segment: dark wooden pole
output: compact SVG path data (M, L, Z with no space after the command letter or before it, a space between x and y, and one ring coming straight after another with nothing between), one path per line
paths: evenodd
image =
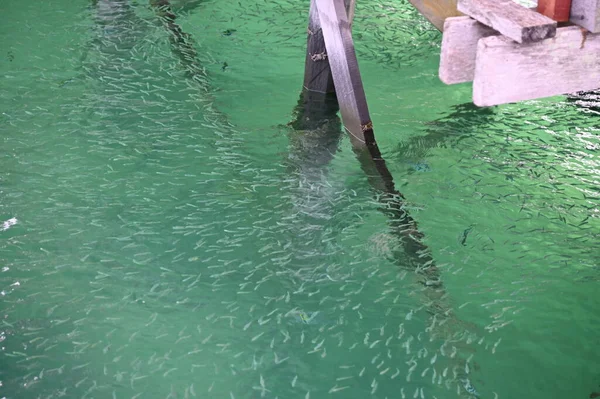
M338 119L337 114L339 110L332 74L326 51L321 24L318 14L315 0L311 0L307 33L307 49L305 61L305 70L303 88L297 105L294 111L294 120L289 124L299 133L307 130L311 131L324 122L334 119ZM356 0L344 0L349 22L353 19ZM339 134L332 129L327 131L339 140Z
M328 59L320 21L318 14L315 0L311 0L307 33L307 52L305 62L304 89L309 91L323 93L335 93L334 84ZM348 20L351 24L354 16L355 4L355 0L344 0L344 4Z
M304 90L297 108L297 116L291 125L296 129L305 129L314 130L321 124L333 119L339 105L343 123L351 138L355 151L363 169L367 174L370 183L381 196L382 210L388 215L390 225L394 234L401 242L408 257L423 277L422 282L427 285L437 287L441 285L439 274L428 249L422 241L423 236L419 231L416 222L405 209L403 195L396 190L392 177L376 143L351 34L350 16L354 15L354 1L332 0L312 0L309 19L308 46ZM327 97L333 87L337 96L337 102L331 97ZM327 129L323 134L334 134L335 129Z
M316 6L315 0L311 0L309 15L309 20L307 30L307 50L305 62L304 89L312 92L325 93L334 93L335 90L325 46L325 44Z

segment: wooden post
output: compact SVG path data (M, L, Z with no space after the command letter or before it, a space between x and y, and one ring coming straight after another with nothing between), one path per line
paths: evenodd
M330 65L343 122L345 127L348 132L355 147L365 146L375 142L372 126L361 78L353 42L343 0L314 0L318 10L318 14L327 51L327 56Z
M571 0L538 0L537 9L538 12L556 21L560 22L564 22L569 20L570 13L571 7Z
M335 89L328 60L320 22L316 5L316 0L311 0L309 14L309 21L307 31L308 35L307 42L307 52L305 62L304 89L315 92L326 93L334 93Z
M324 40L315 0L311 0L309 14L309 19L307 31L307 52L305 62L304 89L314 92L327 93L334 93L335 89ZM354 16L356 0L345 0L344 2L348 20L351 24Z
M305 70L303 88L297 105L294 111L294 119L290 124L295 130L300 132L308 130L312 130L333 118L337 118L337 113L339 109L335 92L335 88L328 59L315 0L311 0L307 33L307 52L305 60ZM356 0L344 0L348 19L352 24Z

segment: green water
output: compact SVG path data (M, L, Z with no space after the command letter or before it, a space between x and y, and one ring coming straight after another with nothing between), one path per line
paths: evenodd
M354 27L356 47L377 137L392 174L440 269L448 318L441 327L427 311L432 292L419 284L404 258L346 137L329 163L302 156L291 143L303 134L288 127L302 84L308 1L172 2L180 24L194 38L207 81L193 81L185 72L155 14L142 0L111 11L84 1L5 1L0 2L0 136L0 222L7 221L0 232L0 397L16 398L463 398L466 378L483 398L586 398L600 387L600 207L600 132L597 113L562 97L486 109L470 107L470 85L445 86L436 78L440 38L404 1L359 0Z

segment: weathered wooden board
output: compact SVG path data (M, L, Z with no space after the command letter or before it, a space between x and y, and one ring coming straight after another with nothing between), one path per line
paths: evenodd
M600 32L600 0L572 0L571 9L570 21L585 28L591 32L597 33Z
M473 86L473 102L479 106L489 106L595 89L600 87L600 35L587 33L577 26L558 28L556 37L535 43L520 45L503 36L494 36L481 39L478 43L475 74Z
M530 9L515 3L511 0L458 0L458 10L482 23L487 26L491 27L505 36L510 38L519 43L528 43L543 40L547 38L554 37L557 27L557 22Z
M444 30L444 22L446 18L463 15L457 10L457 0L408 0L416 9L440 31Z
M346 129L349 133L354 146L358 147L374 143L374 138L371 121L350 29L350 25L347 16L343 0L315 0L332 73L343 122Z
M473 81L474 77L477 48L477 43L481 38L493 35L500 35L497 31L480 23L472 18L464 16L465 17L451 17L446 19L444 26L440 60L439 73L440 80L447 84L454 84Z
M569 20L571 5L571 0L538 0L537 8L537 12L559 22L564 22Z

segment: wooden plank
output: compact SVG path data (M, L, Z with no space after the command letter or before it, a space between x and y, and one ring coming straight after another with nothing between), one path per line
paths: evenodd
M600 0L572 0L571 9L570 21L585 28L591 32L596 33L600 32Z
M457 0L408 0L418 11L440 31L444 30L444 22L446 18L463 15L457 10Z
M589 34L576 26L558 28L556 38L526 45L520 45L503 36L494 36L481 39L478 44L473 92L473 102L479 106L488 106L558 95L580 91L593 90L600 86L600 35Z
M569 20L571 5L571 0L538 0L537 8L537 12L559 22L564 22Z
M493 35L500 35L497 31L480 23L472 18L464 16L465 17L451 17L446 19L444 26L441 50L439 73L440 80L446 84L454 84L473 81L474 77L476 60L477 46L479 39Z
M346 129L349 133L354 147L368 146L375 141L370 117L350 29L343 0L314 0L316 4L332 73L343 122Z
M469 16L490 27L519 43L528 43L542 40L553 37L556 35L557 22L532 10L515 3L511 0L458 0L458 10Z

